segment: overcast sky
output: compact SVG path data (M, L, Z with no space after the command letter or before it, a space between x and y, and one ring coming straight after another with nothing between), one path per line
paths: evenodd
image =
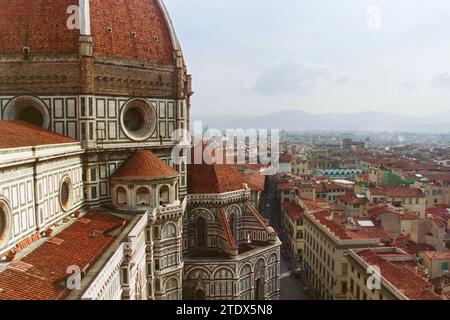
M290 109L298 109L314 113L337 112L381 111L421 116L450 111L450 1L445 0L202 0L165 0L181 43L189 70L193 77L195 93L192 102L193 115L242 114L263 114Z

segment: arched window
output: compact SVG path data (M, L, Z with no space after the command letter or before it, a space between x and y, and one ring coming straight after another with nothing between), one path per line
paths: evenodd
M232 280L233 278L233 274L230 270L223 268L215 272L214 279L214 285L215 297L218 298L224 299L228 298L233 295L233 287L234 281Z
M166 283L165 288L165 292L167 293L171 291L179 289L178 288L178 280L175 278L170 278Z
M164 226L163 231L163 238L166 239L175 238L177 235L177 229L175 224L173 223L168 223Z
M268 274L268 279L267 288L269 294L278 290L278 283L277 279L278 275L278 259L276 254L272 254L269 259Z
M204 217L198 217L196 221L196 227L197 243L197 247L198 247L202 248L207 247L207 223Z
M175 183L174 187L175 193L175 199L176 201L179 200L179 185L178 183L179 182Z
M263 280L260 278L256 280L255 287L255 300L265 300L265 293Z
M120 205L127 205L127 193L126 189L122 187L118 187L117 190L117 204Z
M150 204L150 193L148 189L144 187L140 187L136 192L136 204L139 206L149 206Z
M251 286L251 275L252 271L250 265L245 265L242 269L240 274L239 287L241 295L241 299L244 300L250 300L251 298L251 290L250 292Z
M170 191L169 187L165 185L160 188L159 199L159 204L162 205L166 205L170 203Z

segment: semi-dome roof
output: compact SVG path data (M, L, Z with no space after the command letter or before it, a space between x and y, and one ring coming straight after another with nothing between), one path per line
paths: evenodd
M95 55L143 60L166 64L172 64L174 60L173 50L179 47L167 10L161 0L90 0L90 10L89 10L91 33L93 40L93 51ZM67 13L70 6L78 5L78 0L27 0L0 0L0 54L23 54L23 47L29 47L32 53L40 53L61 54L78 53L80 29L69 30L67 23L71 14Z
M181 174L174 170L158 157L150 151L139 150L133 153L111 177L112 180L141 181L147 181L177 177Z

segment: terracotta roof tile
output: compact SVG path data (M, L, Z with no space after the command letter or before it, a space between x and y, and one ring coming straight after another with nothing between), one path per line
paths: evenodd
M423 278L411 270L400 263L390 262L385 260L370 249L359 252L358 255L370 265L377 265L380 269L381 276L388 281L407 297L412 300L439 300L439 296L434 293L433 285Z
M353 193L347 193L344 195L338 196L337 199L342 202L346 204L358 204L363 205L368 203L369 202L367 198L365 197L358 197Z
M5 148L35 147L38 146L60 144L71 143L75 143L79 141L58 134L25 122L17 121L10 121L0 120L0 136L2 137L0 140L0 149Z
M166 164L166 163L149 151L137 151L130 156L123 164L111 177L111 179L116 180L143 181L165 178L171 178L179 176L180 174Z
M291 201L283 203L283 207L284 209L293 220L297 220L301 218L302 214L304 213L304 209L297 204L293 201Z
M319 210L317 211L310 212L319 223L326 227L338 238L342 240L362 240L379 239L380 242L387 243L392 240L385 230L379 226L367 227L362 226L355 223L350 225L345 216L337 215L333 215L333 218L331 220L332 213L328 210ZM356 223L357 217L353 217ZM363 218L366 220L368 218Z
M260 174L254 173L256 174L250 174L244 175L244 179L245 183L247 183L249 187L252 191L264 191L265 187L265 179L266 177Z
M0 299L12 300L17 299L26 300L33 299L54 300L63 298L70 293L60 282L68 277L67 268L73 265L79 266L82 271L90 268L109 246L115 238L106 234L127 224L125 220L100 213L89 213L83 219L86 223L77 221L56 235L59 240L57 245L55 241L47 241L20 260L23 265L28 265L23 273L12 265L0 273L0 294Z
M426 251L433 251L434 249L433 247L425 244L418 244L412 241L410 235L409 235L404 236L399 238L396 238L393 243L396 247L398 247L411 254L417 255L419 252Z
M237 172L235 165L219 165L215 164L211 165L206 165L189 165L188 172L188 177L189 193L194 194L213 194L224 193L243 189L244 179L242 175Z
M425 194L419 189L408 186L379 186L377 187L369 188L370 194L373 195L381 196L396 197L425 197Z

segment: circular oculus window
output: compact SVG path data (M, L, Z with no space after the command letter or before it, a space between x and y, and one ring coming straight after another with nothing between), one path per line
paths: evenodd
M17 120L27 122L34 125L39 127L48 128L50 123L50 117L48 111L46 107L41 101L34 97L28 96L21 96L16 98L9 102L5 109L4 115L4 119L9 120Z
M70 210L72 206L72 198L73 190L72 183L70 179L71 178L65 177L67 178L64 178L61 184L59 193L59 197L61 208L66 212Z
M130 139L137 141L142 141L147 140L151 136L154 131L156 127L156 113L153 105L141 99L134 99L126 104L122 111L121 118L121 125L124 132Z

